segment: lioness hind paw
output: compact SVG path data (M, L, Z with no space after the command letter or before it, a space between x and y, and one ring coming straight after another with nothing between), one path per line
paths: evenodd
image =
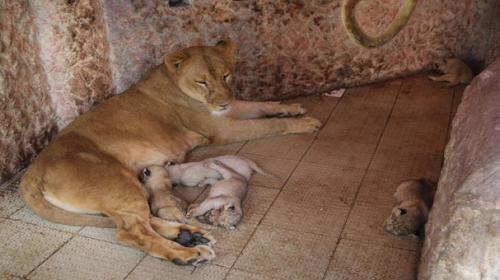
M194 247L200 245L212 245L216 243L216 241L209 233L205 231L200 229L199 231L194 231L187 229L181 229L175 241L180 244L186 247Z
M186 265L190 265L197 266L201 264L205 263L215 258L215 253L213 249L205 245L199 245L191 249L193 249L193 256L184 260L183 260L179 258L175 258L171 260L174 264L183 266Z

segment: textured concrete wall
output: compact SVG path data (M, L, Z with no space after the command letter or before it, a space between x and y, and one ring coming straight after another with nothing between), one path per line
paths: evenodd
M434 203L426 229L426 240L423 248L419 275L419 279L499 279L500 275L500 109L500 58L493 65L476 77L466 90L453 123L450 139L445 151L445 159Z
M105 1L104 7L111 49L111 66L116 87L119 92L129 87L151 66L161 63L164 54L178 48L195 44L212 44L224 37L232 38L238 45L238 73L236 77L236 86L239 97L251 99L280 98L315 93L342 86L350 86L388 78L425 69L434 59L454 55L476 61L484 59L491 22L492 7L496 0L433 0L419 1L407 26L388 44L376 49L366 49L355 44L345 31L340 18L340 0L294 1L261 0L251 1L192 1L194 5L174 8L168 7L167 1L156 0L152 1ZM361 1L355 11L361 25L369 34L376 34L383 31L398 11L401 0L373 0ZM303 5L293 4L298 2L307 3Z
M50 103L46 76L41 66L38 54L39 50L35 41L35 34L33 26L33 17L26 2L20 1L0 0L0 7L0 183L19 170L25 162L30 160L40 148L45 145L55 128L53 119L54 113Z
M50 1L39 0L25 1L0 1L0 123L1 132L0 158L1 182L27 164L38 151L43 148L58 128L62 128L77 116L87 110L94 104L114 93L108 59L108 45L100 2L91 0L71 1L64 0Z
M495 61L498 58L500 58L500 0L496 0L496 6L492 4L492 11L493 15L491 18L491 24L489 25L490 35L487 51L485 55L485 64L488 65Z
M108 46L100 2L92 0L84 0L74 1L58 0L54 1L32 0L30 4L35 19L34 23L37 31L37 38L41 51L39 55L47 76L52 105L56 113L58 127L62 128L77 116L86 111L93 105L114 93L108 59Z

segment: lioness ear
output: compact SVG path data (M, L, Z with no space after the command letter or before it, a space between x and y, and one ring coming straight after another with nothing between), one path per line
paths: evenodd
M223 55L226 60L232 63L234 63L235 60L234 55L235 57L235 52L236 46L232 41L228 39L229 40L223 40L218 42L215 46L216 49Z
M164 62L168 70L173 73L180 69L184 61L189 57L187 53L182 50L178 51L170 54L167 54L165 57Z

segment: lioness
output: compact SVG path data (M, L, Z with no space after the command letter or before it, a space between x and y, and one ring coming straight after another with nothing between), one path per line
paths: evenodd
M163 64L149 70L140 81L125 92L106 101L79 117L62 131L35 159L24 176L20 185L20 194L27 205L41 217L54 222L73 225L88 225L102 227L117 227L117 238L119 242L142 250L157 257L170 260L178 264L197 264L210 260L215 256L210 246L197 244L201 240L207 240L208 244L213 240L205 231L189 225L167 221L151 216L147 200L137 176L146 166L163 165L167 162L182 162L187 152L199 145L224 144L262 137L294 133L309 133L317 130L321 124L318 120L310 117L298 118L258 118L279 115L298 115L305 112L299 104L285 105L274 102L250 102L234 100L229 85L231 81L234 67L234 44L229 41L212 46L198 46L184 49L166 56ZM182 234L183 245L196 245L195 247L183 246L174 242Z

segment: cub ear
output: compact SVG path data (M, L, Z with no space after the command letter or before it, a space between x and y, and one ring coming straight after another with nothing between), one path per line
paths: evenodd
M406 214L407 212L408 211L404 208L398 208L399 215L401 216Z
M236 45L229 39L225 40L222 40L216 43L215 48L223 55L224 59L232 63L234 63L235 59L235 53Z
M235 206L231 204L227 205L225 205L225 210L235 210Z
M169 72L174 73L180 69L185 61L189 58L189 55L183 50L181 50L170 54L167 54L165 57L164 62Z
M147 180L148 177L151 176L151 171L147 168L145 168L141 173L139 176L139 181L144 184Z

